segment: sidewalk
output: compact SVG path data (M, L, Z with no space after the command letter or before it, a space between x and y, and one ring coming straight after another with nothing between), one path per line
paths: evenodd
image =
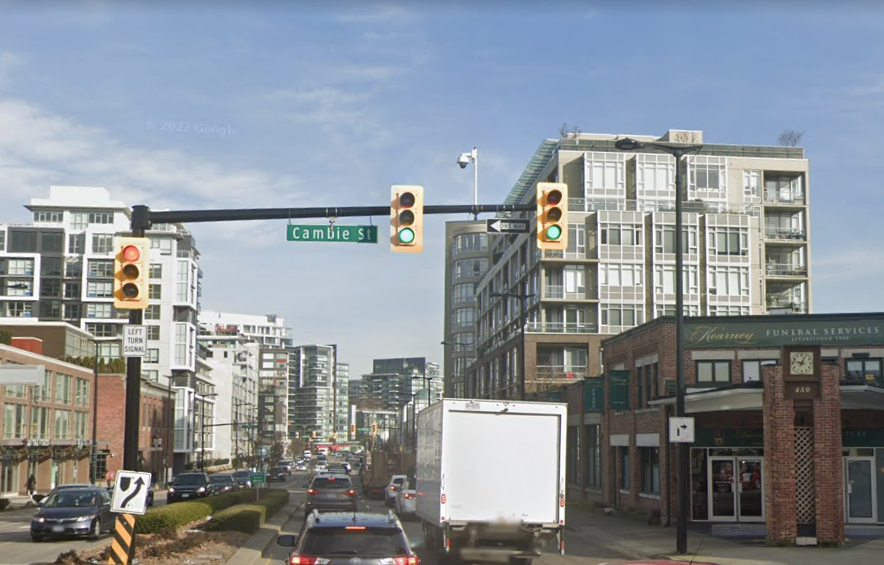
M802 547L778 547L768 546L763 538L724 538L711 535L705 531L705 525L687 529L689 555L675 555L675 527L650 526L644 521L625 515L606 516L601 509L592 509L577 505L568 505L566 516L566 540L570 537L579 536L587 542L632 559L670 559L684 561L707 562L725 565L829 565L838 561L852 565L878 565L884 562L884 538L853 538L842 548Z

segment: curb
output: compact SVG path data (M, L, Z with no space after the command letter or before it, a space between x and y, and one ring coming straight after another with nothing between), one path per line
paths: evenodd
M282 528L295 514L302 505L300 502L290 502L279 511L256 532L229 558L225 565L251 565L259 559L265 557L265 553L272 544Z

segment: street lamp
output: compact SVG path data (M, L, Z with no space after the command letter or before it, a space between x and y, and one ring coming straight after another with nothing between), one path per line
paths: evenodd
M215 397L219 395L217 393L201 394L202 400L200 406L200 420L201 424L200 445L200 467L201 471L205 472L205 435L206 431L205 416L205 411L206 399L209 397Z
M511 298L518 298L520 306L519 312L521 349L520 356L520 382L519 399L524 400L525 398L526 379L525 372L525 355L526 351L525 338L525 327L527 320L527 312L524 305L524 301L533 295L505 292L491 292L490 297Z
M683 230L682 204L684 199L685 186L682 168L682 160L685 155L702 149L703 145L685 145L654 142L644 142L628 138L616 140L614 144L618 150L631 151L651 146L675 157L675 180L676 188L675 207L676 223L675 227L676 273L675 289L676 299L675 311L676 317L676 417L685 417L684 345L683 338ZM677 504L676 519L677 552L681 554L687 553L687 512L689 493L689 455L687 444L679 442L676 446L676 500Z
M473 163L474 177L474 205L478 208L478 151L476 147L474 147L471 152L462 153L457 160L457 164L463 169L471 162ZM478 220L478 211L474 213L474 220Z

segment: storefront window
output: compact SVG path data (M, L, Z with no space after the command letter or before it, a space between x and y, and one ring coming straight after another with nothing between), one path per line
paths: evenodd
M601 462L600 439L600 424L585 426L585 434L587 447L586 452L586 486L590 488L601 488Z
M655 447L644 447L639 449L641 458L641 492L647 494L651 494L660 495L660 457L659 448Z
M847 382L857 384L863 384L880 387L884 387L884 378L882 378L882 359L852 359L847 361Z
M623 491L629 491L629 447L619 447L620 479L619 488Z

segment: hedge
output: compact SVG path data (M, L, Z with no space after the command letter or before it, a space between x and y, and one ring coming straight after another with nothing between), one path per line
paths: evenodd
M216 514L235 506L254 501L256 495L254 490L244 490L209 497L193 501L176 503L159 507L149 508L145 514L140 516L136 520L136 532L144 534L156 533L165 528L177 529L195 521L213 516L213 521ZM289 497L288 490L278 489L267 489L261 491L261 503L267 508L273 508L267 514L271 515L287 503Z
M237 531L247 533L254 533L265 523L267 518L271 517L283 507L289 501L289 491L274 489L263 491L260 501L233 506L214 514L208 526L209 531Z

